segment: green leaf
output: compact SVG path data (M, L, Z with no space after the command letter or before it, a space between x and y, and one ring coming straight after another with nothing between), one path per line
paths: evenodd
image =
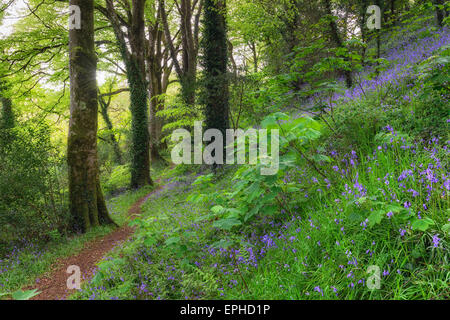
M356 212L351 212L353 213L349 214L348 219L349 221L354 223L358 222L358 223L362 221L363 220L363 216ZM370 222L370 219L369 220Z
M288 186L286 190L288 192L292 193L300 191L300 188L293 186Z
M449 235L450 235L450 223L443 225L442 230Z
M226 239L221 239L221 240L212 244L212 247L215 248L221 248L226 249L231 246L233 245L233 241Z
M372 212L372 213L368 218L369 222L369 226L372 227L376 224L380 224L384 216L384 211L380 210Z
M417 230L422 231L424 232L428 230L430 226L435 224L435 222L431 219L429 218L417 219L418 218L414 219L411 225L413 229L413 230Z
M274 205L266 205L262 210L262 214L267 215L273 215L279 212L279 210L278 206Z
M354 202L357 202L359 204L363 204L367 202L367 197L361 197Z
M230 209L226 209L227 214L226 215L227 218L239 218L242 213L242 211L238 209L234 208L228 208Z
M150 247L156 244L157 243L157 239L154 237L149 237L145 239L143 243L145 246Z
M92 277L91 284L96 285L98 285L104 278L104 276L102 272L101 271L97 271L97 272L93 278Z
M211 210L214 214L218 215L223 213L225 210L225 208L219 205L217 205L213 207L212 206Z
M225 219L222 219L214 222L213 225L214 227L225 230L231 230L233 227L242 225L241 221L237 219L233 218L229 218Z
M330 163L332 162L331 158L330 158L327 156L320 154L315 154L313 157L314 161L317 162L325 162Z
M169 238L165 241L165 245L168 246L180 243L180 239L181 240L179 236L175 236L170 238Z
M15 292L11 295L14 300L28 300L41 293L36 290L38 289L33 289L35 290L29 290L25 291L19 290Z
M247 200L249 203L253 202L253 200L257 199L262 194L264 190L261 189L260 184L259 182L254 182L246 191L247 195L248 193Z

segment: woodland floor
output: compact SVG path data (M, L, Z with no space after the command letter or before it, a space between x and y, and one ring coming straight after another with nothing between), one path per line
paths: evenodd
M74 265L79 266L81 271L81 276L82 282L90 280L93 276L96 269L96 264L102 260L112 249L128 240L134 232L134 228L125 224L111 233L87 243L83 249L75 255L62 259L57 260L52 266L50 271L45 274L42 278L36 280L36 285L27 287L26 290L37 289L40 293L31 300L63 300L68 298L76 289L70 291L67 287L67 280L70 275L67 272L68 267ZM164 186L156 188L151 192L137 201L127 212L131 219L135 216L141 214L141 206L154 194L159 192Z

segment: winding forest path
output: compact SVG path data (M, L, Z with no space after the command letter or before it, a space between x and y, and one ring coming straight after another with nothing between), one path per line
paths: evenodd
M73 265L80 267L81 273L81 282L89 281L92 277L96 268L96 264L102 260L113 248L129 239L134 232L134 228L124 225L111 233L87 243L83 249L78 254L62 259L57 260L48 272L39 280L35 286L27 287L27 290L37 289L40 293L31 300L64 300L76 291L67 289L67 280L71 275L67 273L68 267ZM128 211L129 216L134 216L142 213L141 206L155 193L159 192L165 186L159 186L135 203Z

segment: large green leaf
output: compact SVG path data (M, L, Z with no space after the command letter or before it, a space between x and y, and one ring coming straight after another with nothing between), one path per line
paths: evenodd
M373 212L372 212L370 216L368 217L369 223L370 228L376 224L380 224L384 216L384 211L382 210L378 210Z
M29 290L25 291L19 290L11 294L12 298L15 300L28 300L41 293L36 290L38 289L33 289L35 290Z
M241 221L237 219L233 218L229 218L225 219L222 219L214 222L213 225L214 227L225 230L231 230L233 227L242 225Z
M217 205L213 207L212 206L211 210L214 214L218 215L223 213L225 210L225 208L219 205Z
M178 236L173 236L175 237L168 238L165 242L166 245L168 246L176 244L178 244L181 240L182 239Z
M442 227L442 229L447 235L450 235L450 223L446 224Z
M434 221L432 219L428 218L423 218L421 219L414 219L414 220L411 225L413 229L413 230L417 230L422 231L424 232L428 230L430 226L434 225Z

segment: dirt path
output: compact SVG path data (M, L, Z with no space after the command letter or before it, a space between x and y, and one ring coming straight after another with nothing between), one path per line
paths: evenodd
M35 286L27 288L27 290L34 289L38 289L41 293L31 300L58 300L65 299L75 291L67 289L67 280L70 275L66 272L68 267L74 265L80 267L81 273L81 282L91 279L97 263L116 246L125 242L134 232L134 228L125 225L105 236L96 239L86 244L84 248L76 255L56 261L49 272L45 274L43 278L38 281ZM162 188L158 187L149 194L142 198L131 207L128 212L130 216L141 214L141 207L147 200L151 196Z

